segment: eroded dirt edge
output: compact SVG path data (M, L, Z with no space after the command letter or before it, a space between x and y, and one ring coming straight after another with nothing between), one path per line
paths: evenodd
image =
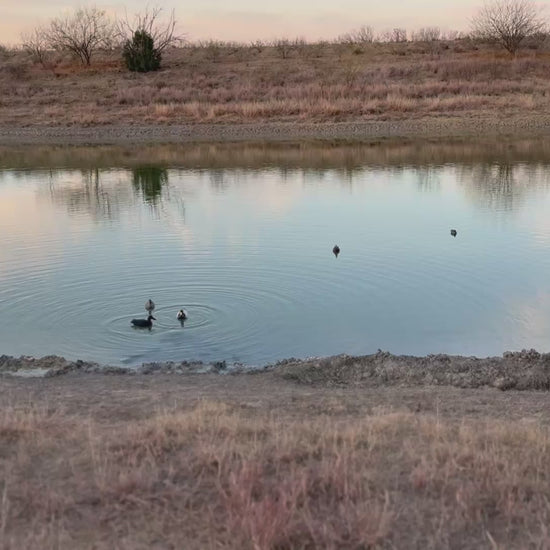
M451 386L464 388L495 387L502 390L550 390L550 353L540 353L534 350L524 350L519 352L506 352L500 357L481 358L440 354L420 357L403 355L395 355L380 350L375 354L360 356L339 355L331 357L300 359L292 358L259 367L253 367L240 364L228 364L224 362L206 363L195 361L145 363L137 367L110 366L81 360L73 361L57 356L49 356L38 358L23 356L17 358L5 355L0 356L0 376L51 377L77 373L96 373L110 375L190 374L215 373L234 375L260 375L266 372L298 384L341 387L412 386Z

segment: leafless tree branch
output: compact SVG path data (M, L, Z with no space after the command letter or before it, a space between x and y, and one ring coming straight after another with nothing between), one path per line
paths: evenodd
M39 63L44 67L46 66L47 56L49 46L47 34L44 28L38 27L31 31L22 33L21 38L23 49L30 54L35 62Z
M176 34L176 26L175 11L172 10L167 20L163 21L161 19L163 9L159 7L147 7L145 12L135 15L131 22L126 14L125 19L120 19L117 23L117 35L121 42L131 39L137 31L141 31L146 32L153 40L155 45L155 49L160 53L168 47L177 44L183 40L183 37Z
M81 60L83 64L90 65L93 53L100 47L110 47L114 36L114 25L103 10L94 7L77 9L74 13L63 17L53 19L45 32L49 45L55 49L70 51Z
M512 55L518 51L524 39L541 32L545 29L545 22L538 7L530 0L493 0L484 5L472 22L473 34L478 38L497 42Z

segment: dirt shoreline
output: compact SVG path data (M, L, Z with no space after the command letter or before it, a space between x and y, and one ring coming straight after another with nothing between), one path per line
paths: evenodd
M239 364L229 365L225 362L205 363L198 361L144 363L137 367L110 366L81 360L73 361L57 356L48 356L40 358L0 356L0 376L29 378L38 377L53 377L70 374L108 374L131 375L170 374L205 374L220 373L243 375L261 375L268 372L274 376L300 385L332 387L431 386L449 386L461 388L493 387L502 390L550 390L550 353L542 354L534 350L524 350L520 352L505 352L502 357L480 358L440 354L421 357L391 354L380 350L375 354L360 356L341 355L321 358L298 359L292 358L259 367L250 367Z
M299 140L366 141L385 139L417 138L421 139L479 137L540 137L550 135L550 116L537 116L512 116L500 119L492 117L462 118L445 117L402 120L313 123L291 122L293 123L277 122L250 124L197 124L175 125L131 125L79 126L38 126L16 127L0 126L0 145L50 144L55 145L88 145L134 143L173 143L253 141L276 142Z

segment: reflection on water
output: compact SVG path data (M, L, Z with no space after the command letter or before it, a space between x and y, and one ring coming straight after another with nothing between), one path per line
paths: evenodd
M366 166L377 167L411 167L424 168L451 164L465 166L524 163L528 165L547 164L550 157L550 140L508 140L500 138L496 140L456 140L452 142L431 141L395 141L375 143L326 143L322 142L300 143L278 143L194 144L176 145L172 144L150 145L76 147L45 146L0 147L0 167L23 170L55 167L69 169L94 168L130 168L143 166L145 158L148 164L171 168L180 167L211 170L276 168L280 170L300 170L313 171L320 174L329 169L339 169L343 175Z
M65 206L69 213L84 213L96 220L109 220L118 219L121 213L133 200L132 190L123 185L119 185L119 178L106 177L105 173L97 169L84 169L76 171L61 171L49 172L47 179L48 185L41 185L36 188L36 194L41 199ZM32 173L31 179L41 179L41 173ZM27 178L31 175L27 173Z
M166 168L155 166L140 166L132 169L133 179L133 186L137 193L140 194L144 201L149 203L156 204L161 195L163 185L167 184L168 180L168 172Z
M197 145L126 148L0 148L0 230L4 238L0 254L0 307L10 320L0 334L0 353L40 355L54 353L112 363L136 364L144 361L193 359L237 361L255 365L286 357L371 352L381 348L397 353L423 354L437 352L485 355L531 346L547 352L550 327L550 261L546 249L550 244L550 143L540 141L490 144L397 143L381 144ZM158 321L147 335L130 329L130 319L144 314L143 302L153 297ZM182 307L190 313L183 328L175 316ZM337 260L331 251L336 242L342 248ZM456 239L450 238L449 228L459 229Z
M518 185L514 173L519 167L514 170L514 166L507 164L501 164L497 165L481 165L472 170L469 180L474 183L474 189L479 198L483 200L488 207L495 209L510 211L514 210L514 205L520 203L522 194L524 189Z

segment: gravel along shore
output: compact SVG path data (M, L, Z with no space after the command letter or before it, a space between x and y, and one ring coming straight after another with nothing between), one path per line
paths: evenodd
M316 123L277 123L239 124L140 125L123 125L78 127L46 126L10 127L0 126L0 145L49 144L90 144L153 143L257 141L273 142L295 140L368 140L391 138L440 138L501 136L506 137L533 137L550 135L550 116L518 116L499 119L491 118L438 118L368 122Z

